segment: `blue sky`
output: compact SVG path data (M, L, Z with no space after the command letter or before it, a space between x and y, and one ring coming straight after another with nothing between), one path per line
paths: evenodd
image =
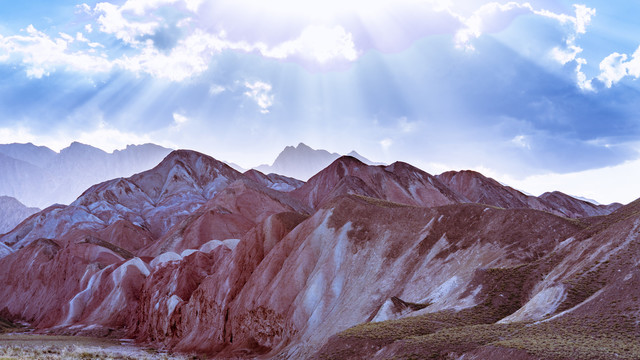
M634 185L640 174L639 146L640 132L640 24L635 18L640 12L640 3L633 1L541 1L357 0L294 1L290 0L126 0L109 2L0 0L0 143L31 142L58 150L77 140L111 151L131 143L153 142L177 148L190 148L248 167L272 161L284 146L304 142L313 147L346 153L354 149L375 161L405 160L435 174L448 169L475 169L534 194L553 189L600 200L628 202L640 196Z

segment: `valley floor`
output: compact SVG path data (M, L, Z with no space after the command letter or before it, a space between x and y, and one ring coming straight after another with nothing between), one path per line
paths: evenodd
M115 359L122 360L145 359L149 360L162 359L185 359L186 357L159 352L154 349L136 346L125 340L72 336L44 335L24 333L6 333L0 335L0 360L17 359L48 359L52 360L63 359Z

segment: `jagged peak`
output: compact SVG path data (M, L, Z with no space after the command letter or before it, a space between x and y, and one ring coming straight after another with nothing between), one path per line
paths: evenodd
M77 141L73 141L69 146L61 150L63 151L69 149L93 149L100 150L99 148L86 144Z

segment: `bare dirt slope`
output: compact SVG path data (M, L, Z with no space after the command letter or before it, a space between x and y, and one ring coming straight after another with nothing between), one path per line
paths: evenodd
M4 250L0 259L0 316L12 321L27 321L40 332L126 337L171 351L194 352L220 358L271 358L402 359L421 358L462 359L500 358L541 359L638 359L640 268L637 261L640 218L640 202L631 203L608 215L576 219L534 209L471 203L473 193L459 195L433 176L404 163L373 167L350 157L341 157L303 185L277 176L244 175L209 157L192 151L175 151L155 168L125 179L116 179L93 186L69 206L53 206L33 215L0 239ZM471 188L487 192L482 199L509 199L501 185L490 181ZM293 190L273 188L279 182L300 186Z

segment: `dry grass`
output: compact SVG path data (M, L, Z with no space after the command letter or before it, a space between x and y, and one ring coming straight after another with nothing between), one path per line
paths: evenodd
M151 360L164 359L185 359L188 357L159 353L153 349L146 349L128 344L123 344L116 340L97 338L65 336L56 336L25 334L1 334L0 339L0 360L11 359L44 359L48 360L79 359L123 360L146 359Z

